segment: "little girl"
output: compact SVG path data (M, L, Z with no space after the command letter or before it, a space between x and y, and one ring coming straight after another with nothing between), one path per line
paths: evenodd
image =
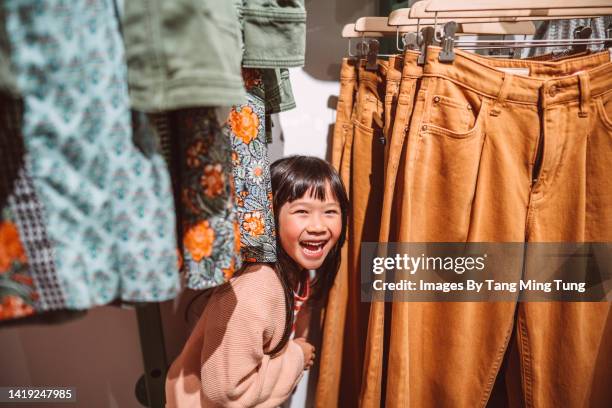
M255 263L246 265L229 282L214 289L194 329L181 353L171 366L166 379L166 391L167 407L191 408L196 407L277 407L288 399L306 369L311 367L315 359L314 347L304 339L306 323L295 326L295 311L309 297L309 304L315 298L322 299L332 286L338 268L340 248L345 240L348 205L346 193L337 172L326 162L315 157L293 156L276 161L271 167L274 212L277 231L277 249L278 261L274 264ZM308 271L316 271L314 279L310 280Z

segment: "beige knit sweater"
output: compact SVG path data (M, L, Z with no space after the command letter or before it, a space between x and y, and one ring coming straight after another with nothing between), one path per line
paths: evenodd
M291 340L280 354L273 358L265 353L277 345L283 334L285 319L285 298L281 284L272 268L264 264L255 264L248 267L242 274L214 290L199 320L182 351L169 369L165 384L167 408L220 407L276 407L288 398L302 376L304 363L301 348Z

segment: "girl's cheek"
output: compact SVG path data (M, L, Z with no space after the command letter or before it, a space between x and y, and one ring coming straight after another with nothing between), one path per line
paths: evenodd
M342 228L342 220L338 217L335 223L334 234L338 238L341 232Z

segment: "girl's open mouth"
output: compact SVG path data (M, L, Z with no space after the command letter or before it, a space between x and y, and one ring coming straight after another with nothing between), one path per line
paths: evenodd
M304 254L309 257L319 258L323 254L324 248L328 241L329 240L322 240L316 241L300 241L300 245Z

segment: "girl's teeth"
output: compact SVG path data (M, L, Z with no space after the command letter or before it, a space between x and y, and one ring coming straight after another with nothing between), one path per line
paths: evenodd
M304 252L311 255L315 255L321 252L322 252L322 246L317 246L315 250L312 250L305 247L303 248Z
M303 241L302 243L302 247L305 254L313 256L320 255L318 254L322 253L325 242L315 242Z

